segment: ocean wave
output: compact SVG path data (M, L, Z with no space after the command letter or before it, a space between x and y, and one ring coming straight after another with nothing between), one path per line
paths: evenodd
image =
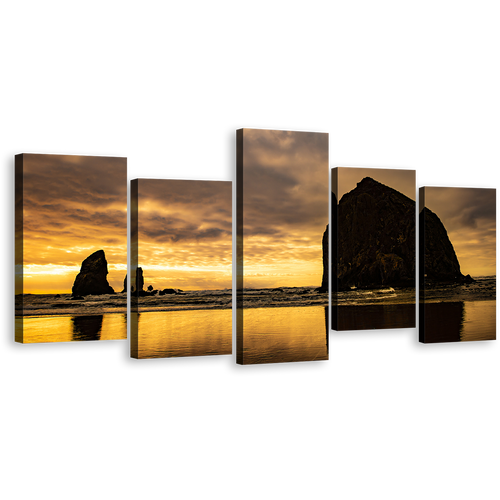
M87 296L80 300L71 300L71 294L51 295L24 295L21 303L16 301L16 314L29 316L40 315L91 315L111 313L127 313L127 298L125 293L111 295ZM232 290L207 290L187 291L177 294L145 296L137 299L138 311L171 311L207 309L230 309L232 305ZM315 287L277 287L268 289L244 289L236 295L245 308L327 306L329 301L327 293L319 293ZM415 301L415 289L384 287L379 289L363 290L358 289L340 292L333 296L334 303L339 305L352 304L409 303Z

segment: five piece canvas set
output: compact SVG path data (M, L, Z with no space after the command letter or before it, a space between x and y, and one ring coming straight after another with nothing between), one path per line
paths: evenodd
M236 362L243 364L328 360L329 332L416 327L416 270L419 278L419 340L424 343L496 339L496 190L480 188L426 187L419 188L419 232L416 236L416 183L414 170L339 167L329 170L327 133L242 129L237 131L236 200ZM133 179L130 188L130 273L127 268L127 158L33 154L15 156L15 220L16 260L15 341L25 343L118 339L127 339L127 289L130 294L130 355L137 359L232 354L232 181Z

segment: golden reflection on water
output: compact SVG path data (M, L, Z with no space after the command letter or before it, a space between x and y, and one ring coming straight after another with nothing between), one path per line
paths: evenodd
M232 310L228 309L217 310L161 311L155 312L131 313L131 356L139 359L152 358L217 355L232 354Z
M243 315L242 322L242 331L238 338L238 357L237 362L243 364L251 364L308 361L328 359L328 339L329 327L327 321L328 308L323 306L311 306L307 307L258 308L239 311Z
M137 359L152 358L232 354L232 310L192 310L190 311L171 311L131 313L131 355ZM328 338L327 309L323 306L307 307L267 308L249 309L244 311L244 360L242 364L321 360L328 359Z
M310 361L327 361L330 357L327 342L325 318L325 306L308 306L304 307L285 307L251 308L243 310L243 364L278 363L288 363ZM139 312L137 323L131 316L131 356L137 358L157 358L232 355L232 309L206 310ZM33 343L73 342L127 339L127 314L116 313L91 316L31 316L14 318L16 342ZM426 342L465 342L498 339L498 301L465 301L455 314L456 303L426 304ZM368 322L373 327L386 328L405 328L404 321L414 320L410 313L394 311L392 307L381 308L383 313L373 316L372 307L351 308L353 315L340 314L339 321L344 330L342 334L346 335ZM135 330L136 334L135 351L133 339Z

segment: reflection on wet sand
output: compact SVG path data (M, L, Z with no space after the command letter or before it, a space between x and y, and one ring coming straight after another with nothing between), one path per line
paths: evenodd
M415 304L408 304L365 305L341 305L336 307L332 306L332 320L333 328L338 331L378 329L390 329L411 328L415 328Z
M103 319L103 315L97 315L95 316L76 316L71 318L73 325L73 339L71 339L75 341L82 340L100 340L100 334L102 326Z
M420 304L420 322L424 324L424 330L420 329L422 335L419 341L427 343L492 340L496 340L496 301L466 301L430 303Z
M221 309L219 310L200 310L166 311L136 313L132 312L131 328L137 328L136 334L131 334L131 356L138 359L153 358L215 355L232 354L232 309Z
M438 344L450 342L460 342L460 333L464 318L464 302L433 302L425 304L424 311L425 324L424 331L424 343L429 344Z
M39 343L58 342L104 340L115 340L127 338L127 314L106 314L104 315L78 316L67 316L19 317L15 319L16 336L22 333L24 343Z
M481 300L479 301L427 302L424 306L424 331L415 338L424 338L424 343L430 344L460 342L489 341L498 339L497 300ZM388 339L400 339L390 335L390 331L405 330L416 330L416 304L387 304L385 305L349 305L325 308L325 320L327 336L338 341L365 340L384 341ZM359 337L358 333L372 331L375 337L369 336Z
M371 304L369 305L353 305L329 306L325 307L325 320L328 348L334 350L336 343L347 344L354 342L358 345L366 344L372 346L378 343L385 344L392 341L401 342L414 342L416 336L409 331L416 331L416 304ZM400 330L409 332L402 337L397 333L395 337L393 333Z
M242 348L237 352L238 363L252 364L323 360L328 360L328 335L329 331L328 318L328 307L320 306L304 307L262 308L239 310L244 333L241 337Z
M232 355L232 309L221 310L168 311L139 313L135 321L131 316L131 357L140 359ZM276 363L289 363L311 361L328 361L329 355L325 339L324 306L311 306L309 307L264 307L245 310L243 314L243 339L242 354L243 364L248 365ZM137 328L133 326L136 320Z

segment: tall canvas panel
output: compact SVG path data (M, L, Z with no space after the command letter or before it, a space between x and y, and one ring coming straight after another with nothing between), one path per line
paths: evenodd
M328 359L328 308L327 259L329 200L328 134L271 130L240 129L237 133L237 364L248 364L322 360Z
M400 328L415 328L416 313L415 288L416 253L415 244L416 208L415 204L416 190L414 170L371 168L337 167L332 169L331 180L332 191L331 214L331 226L332 243L331 247L332 329L339 331Z
M15 156L15 259L16 263L15 280L15 341L22 343L32 343L116 339L125 339L127 335L127 296L123 284L127 266L127 158L36 154L21 154Z

